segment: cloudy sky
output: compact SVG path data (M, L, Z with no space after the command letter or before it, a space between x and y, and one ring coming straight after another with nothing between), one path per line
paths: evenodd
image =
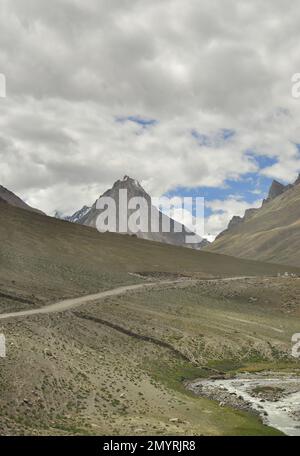
M295 1L290 9L284 0L209 0L25 0L0 0L0 73L6 74L7 98L0 98L0 183L17 193L29 203L51 214L56 210L69 213L85 204L90 204L117 179L127 174L139 180L152 195L197 195L206 197L207 230L212 236L224 228L232 214L241 215L246 208L259 205L273 178L288 182L294 181L300 169L300 130L299 126L300 100L291 96L291 76L300 71L299 35L300 7Z

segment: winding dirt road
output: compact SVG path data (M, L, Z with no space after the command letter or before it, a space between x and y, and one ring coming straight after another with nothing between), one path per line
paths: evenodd
M157 281L158 282L145 283L134 285L123 286L94 294L59 301L55 303L39 308L15 312L0 314L0 320L4 320L12 318L23 317L40 314L45 314L61 312L76 308L84 304L88 303L109 297L125 294L126 292L133 291L160 286L180 285L183 286L197 282L197 280L190 279L186 280L178 279L179 280Z
M118 287L116 288L94 294L59 301L55 303L39 308L15 312L0 314L0 320L4 320L14 318L30 316L40 314L56 313L65 311L76 308L84 304L113 296L122 295L129 291L135 291L143 289L157 287L174 285L179 286L188 286L195 283L199 283L201 281L209 282L220 281L233 281L253 278L251 277L235 277L231 278L198 279L183 279L160 281Z

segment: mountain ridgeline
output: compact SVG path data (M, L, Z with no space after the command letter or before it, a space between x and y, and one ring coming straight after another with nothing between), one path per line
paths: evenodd
M195 250L203 250L251 260L300 267L300 174L294 184L284 185L277 181L273 181L268 194L261 207L246 210L244 217L234 216L230 222L227 229L218 235L215 241L211 244L193 233L195 243L187 244L187 236L192 234L185 226L170 218L152 205L151 197L136 180L126 176L121 180L116 181L112 187L104 193L101 197L110 197L116 202L117 216L117 228L119 223L119 190L127 190L127 200L136 197L143 197L148 203L148 217L149 229L144 232L140 231L134 233L129 230L124 234L134 235L138 238L150 241L154 241L175 246L189 247ZM67 218L56 212L55 217L81 226L95 229L97 220L102 211L97 209L97 200L91 207L85 206ZM1 215L4 215L5 206L12 206L33 214L45 215L43 212L30 206L12 192L0 185L0 195ZM155 213L159 221L159 229L156 233L151 230L150 222L152 213ZM137 209L128 209L128 219ZM166 233L163 227L169 226L170 230Z
M117 210L116 231L120 233L119 228L119 190L127 190L127 203L131 198L142 197L148 203L148 213L147 230L143 231L141 230L136 233L131 232L129 227L125 234L135 234L138 238L179 246L183 246L197 249L201 249L208 245L208 241L193 233L183 225L164 214L152 205L150 196L143 188L138 181L127 176L122 179L115 182L112 188L107 190L101 197L110 197L115 201ZM91 208L85 206L70 217L62 217L66 220L94 228L96 228L97 217L104 211L97 209L97 200ZM154 214L159 222L159 229L155 233L151 228L151 217ZM137 209L128 209L127 221L136 210ZM187 237L192 234L193 238L193 242L187 242ZM164 232L166 231L162 228L166 226L170 228L169 232ZM59 216L57 218L63 218Z
M9 204L16 207L33 212L43 214L43 212L30 206L27 204L20 198L12 192L6 188L0 185L0 202Z
M300 266L300 173L294 184L284 185L277 181L273 181L267 199L264 200L261 208L246 210L244 217L233 217L229 224L227 229L221 233L211 245L206 248L210 251L221 253L243 258L252 259L296 266Z

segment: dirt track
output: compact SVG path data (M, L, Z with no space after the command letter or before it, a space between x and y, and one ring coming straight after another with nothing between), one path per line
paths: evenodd
M172 281L163 281L155 282L124 286L101 292L98 293L60 301L40 308L16 312L0 314L0 320L12 318L29 316L39 314L46 314L66 311L67 310L73 309L87 303L106 298L112 296L120 295L125 293L129 291L134 291L157 286L166 285L174 285L178 284L182 285L185 283L192 283L192 280L180 280Z
M155 282L124 286L101 292L98 293L60 301L43 307L42 308L27 310L16 312L0 314L0 320L4 320L12 318L23 317L39 314L45 314L61 312L76 308L84 304L109 297L123 294L129 291L133 291L165 285L168 286L172 285L185 286L199 282L199 279L176 279L178 280L159 281ZM212 279L206 279L206 281L231 281L250 278L251 277L232 277L234 278Z

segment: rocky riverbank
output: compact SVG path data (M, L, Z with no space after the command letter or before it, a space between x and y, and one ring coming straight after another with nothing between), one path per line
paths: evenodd
M300 378L296 376L279 374L271 374L268 372L257 375L253 374L245 374L229 379L209 379L204 380L200 379L185 383L186 388L198 395L214 400L218 401L220 407L229 406L241 410L253 413L259 416L265 424L278 429L288 435L300 435Z

